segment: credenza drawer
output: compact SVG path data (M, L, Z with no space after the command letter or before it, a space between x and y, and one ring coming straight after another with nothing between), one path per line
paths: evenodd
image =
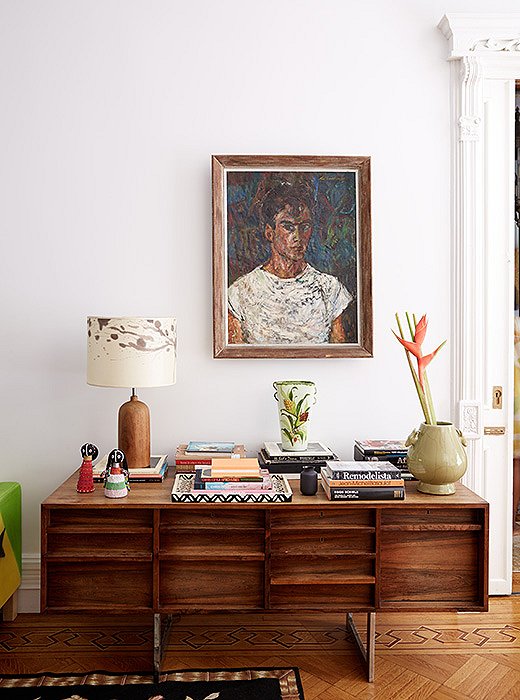
M370 553L375 552L375 533L368 530L324 530L312 529L306 531L303 527L301 532L285 531L272 531L271 538L271 551L273 555L334 555L353 552Z
M201 529L194 526L193 529L184 529L180 530L168 529L160 531L160 550L161 556L170 555L198 555L202 557L218 557L224 555L232 555L241 556L264 553L265 545L264 531L259 529L239 530L229 533L224 528L212 530L208 529Z
M49 511L48 530L53 528L79 532L95 530L99 531L126 532L136 529L153 527L153 511L149 509L121 508L114 507L109 509L66 509L56 508Z
M338 555L327 558L282 556L272 556L270 573L272 582L283 581L294 583L298 581L319 583L344 582L348 579L374 577L375 561L375 556Z
M362 609L370 610L374 608L374 586L369 584L343 585L287 585L275 585L271 586L270 603L271 609L294 609L298 610L307 609L337 610Z
M47 608L57 610L79 610L98 609L112 612L136 609L152 609L152 563L130 561L126 562L98 561L88 562L47 562L47 576L46 580Z
M263 604L263 594L264 574L263 561L210 561L202 559L183 561L162 561L160 565L160 580L159 597L160 607L175 608L183 610L217 610L251 608L261 608Z
M454 525L461 524L480 524L484 513L483 509L461 508L408 508L392 507L384 510L381 519L382 526L389 525L440 524Z
M241 510L225 508L219 505L211 510L202 508L196 509L190 509L183 506L174 510L161 511L161 528L182 528L186 527L209 528L220 527L224 533L232 528L263 528L265 520L264 512L260 510Z
M87 558L96 555L111 556L117 558L123 558L138 554L152 558L152 532L146 533L135 533L128 535L124 533L94 532L77 533L57 532L49 531L47 537L47 552L48 556L74 557L83 556Z
M322 509L290 510L282 510L274 511L271 516L271 527L273 530L282 529L304 530L310 527L373 527L375 524L375 510L364 508L363 509L353 508L346 509L326 507Z

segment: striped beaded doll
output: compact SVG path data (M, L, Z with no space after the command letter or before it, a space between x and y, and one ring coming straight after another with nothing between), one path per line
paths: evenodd
M121 450L115 449L108 454L107 466L104 473L104 493L107 498L121 498L128 495L129 488L129 475L124 453Z

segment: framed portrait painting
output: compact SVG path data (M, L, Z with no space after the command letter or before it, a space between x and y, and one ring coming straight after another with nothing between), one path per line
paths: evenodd
M372 357L370 157L337 156L245 156L219 155L212 158L213 210L214 356L220 358L279 358Z

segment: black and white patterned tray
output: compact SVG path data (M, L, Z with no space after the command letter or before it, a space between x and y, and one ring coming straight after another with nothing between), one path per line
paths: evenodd
M290 502L292 499L292 490L286 477L282 474L271 474L272 489L264 492L240 492L242 493L207 491L209 492L194 491L195 474L177 474L175 478L171 494L171 500L174 502L184 502L229 503L234 502L253 503L276 502Z

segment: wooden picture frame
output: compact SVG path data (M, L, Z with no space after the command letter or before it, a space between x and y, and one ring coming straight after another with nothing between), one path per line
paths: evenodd
M213 218L213 334L215 358L297 358L372 357L373 344L371 242L370 158L358 156L280 156L214 155L212 160Z

